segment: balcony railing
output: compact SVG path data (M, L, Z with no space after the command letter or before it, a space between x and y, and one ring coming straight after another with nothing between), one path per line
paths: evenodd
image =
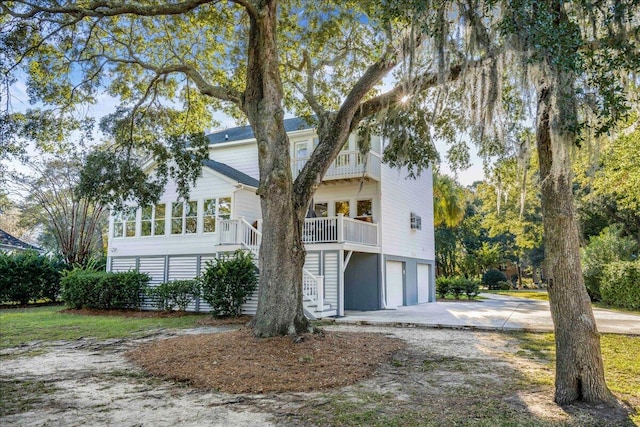
M304 223L302 239L305 244L330 243L352 243L373 246L378 246L378 225L373 223L349 218L340 214L335 217L306 218ZM257 252L261 241L261 233L243 218L238 219L220 220L218 224L219 228L219 244L237 244Z
M378 246L378 225L363 221L347 218L341 214L336 217L306 218L303 230L303 242L308 244L319 243L329 243L333 242L342 243L344 242L375 246Z
M329 180L359 178L364 177L380 181L381 161L379 154L371 151L364 155L356 150L354 151L341 151L337 158L332 164L324 175L323 180ZM308 158L299 158L292 161L292 172L295 179L308 160Z

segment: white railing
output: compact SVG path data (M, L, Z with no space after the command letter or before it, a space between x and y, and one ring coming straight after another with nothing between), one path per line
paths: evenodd
M323 243L340 241L338 238L338 217L319 217L317 218L306 218L303 227L302 241L306 243Z
M242 217L235 219L219 220L218 224L219 238L219 244L236 244L245 246L253 251L254 249L256 252L260 245L262 233L254 227Z
M303 286L302 284L303 295L307 297L316 303L316 311L323 311L324 307L324 280L323 276L316 276L307 270L303 268Z
M261 226L261 220L258 220L258 229L248 222L242 217L237 219L221 220L218 222L219 227L220 237L219 244L237 244L248 250L254 255L254 261L258 263L259 251L262 235L260 230ZM303 268L303 281L302 285L303 291L303 295L307 297L312 301L316 303L318 311L322 311L324 307L324 280L323 276L316 276L311 273L307 269Z
M378 229L377 224L375 224L355 219L347 218L343 218L344 229L343 233L344 237L344 241L349 242L361 243L361 244L378 246Z
M341 213L336 217L306 218L303 228L303 233L302 238L304 243L319 243L344 242L378 246L378 225L364 221L346 218Z
M371 151L364 155L357 150L351 151L341 151L338 155L336 159L331 165L323 177L324 180L354 178L365 177L380 180L381 162L380 154ZM308 160L308 158L297 158L292 161L292 172L295 179Z

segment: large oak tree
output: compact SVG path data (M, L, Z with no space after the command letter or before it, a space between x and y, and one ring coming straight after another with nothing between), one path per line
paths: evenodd
M537 2L416 1L404 0L346 2L342 3L268 0L98 1L21 1L1 2L3 32L1 69L14 72L14 64L25 64L30 77L29 92L33 98L57 107L62 116L77 104L94 100L104 86L130 109L113 123L112 132L123 146L130 141L164 165L188 142L205 141L201 138L176 139L175 135L200 132L214 107L250 122L258 143L263 226L259 304L253 327L257 336L298 333L308 328L302 311L301 272L305 254L301 238L302 221L314 191L351 132L358 132L365 147L370 128L393 142L385 157L394 166L413 165L417 174L435 155L429 138L438 136L456 142L450 154L463 153L464 143L455 134L472 123L471 136L485 143L487 153L505 136L491 113L502 104L505 62L503 36L511 34L526 55L525 65L537 64L535 76L538 100L537 141L543 181L542 192L547 251L552 268L551 308L558 337L557 402L564 403L579 399L594 401L611 400L604 381L597 332L581 279L566 152L575 141L578 129L557 124L572 123L572 100L581 70L558 68L556 59L568 52L582 53L587 45L606 54L619 51L617 41L637 37L637 33L623 33L633 19L632 1L608 21L610 8L585 3ZM289 143L283 124L286 109L300 115L313 114L320 142L294 182L290 167ZM616 90L594 93L607 107L623 104ZM574 28L580 23L606 29L588 38ZM430 90L455 80L468 82L455 92ZM17 128L9 113L3 116L2 133ZM135 150L121 149L121 159L130 161ZM598 55L591 56L593 68L603 68ZM175 100L167 109L157 106L161 99ZM606 79L589 86L611 88ZM380 85L386 77L388 90L381 92ZM146 127L158 131L135 134ZM583 58L567 55L580 65ZM189 159L178 157L188 167ZM171 173L166 166L158 172Z

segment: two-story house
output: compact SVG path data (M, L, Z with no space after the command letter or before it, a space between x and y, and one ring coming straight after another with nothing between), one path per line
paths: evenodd
M302 231L307 253L303 277L303 288L306 315L316 318L345 314L345 310L374 310L435 301L435 261L433 216L432 171L427 169L418 179L406 179L407 171L394 169L380 162L386 141L374 137L368 154L361 155L352 136L327 172L313 199ZM205 161L202 175L191 190L189 201L178 201L175 183L169 183L158 204L129 210L111 218L109 228L108 269L112 271L135 269L149 273L153 284L171 280L196 277L205 267L206 262L220 254L242 248L258 254L262 226L259 196L255 194L258 184L258 149L251 127L244 126L210 134L209 160ZM292 171L295 176L305 163L318 141L314 130L303 119L284 120L291 144ZM244 312L255 313L257 301L254 295L244 306ZM209 310L204 301L197 301L189 309L196 311Z

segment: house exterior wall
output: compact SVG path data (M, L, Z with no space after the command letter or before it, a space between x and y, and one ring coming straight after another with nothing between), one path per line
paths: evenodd
M382 168L381 193L380 201L382 217L381 224L381 247L383 254L428 260L435 260L435 250L433 228L433 212L432 173L431 168L425 170L421 176L416 179L406 179L408 171L404 170L393 169L384 164ZM412 229L410 225L410 218L412 212L421 217L421 230Z
M380 179L336 179L322 183L314 195L314 203L327 203L327 216L337 216L336 202L349 201L349 212L345 216L353 218L358 217L358 201L371 200L370 222L378 224L379 253L353 252L344 273L342 271L346 258L346 246L336 243L319 247L307 245L307 259L305 267L314 274L324 276L324 300L341 314L343 309L377 309L386 307L386 261L403 262L402 285L402 304L409 305L435 300L434 271L433 205L431 169L426 170L417 180L405 179L407 172L382 165ZM218 233L203 233L204 199L232 197L230 218L244 217L251 225L261 218L260 200L252 188L243 186L206 167L191 191L190 200L198 202L198 231L192 234L171 235L171 203L178 199L177 187L174 182L168 183L159 203L166 203L165 232L162 236L141 237L141 210L137 210L136 237L109 238L108 265L113 272L137 269L151 273L153 285L169 280L197 277L205 267L206 261L212 259L220 249ZM210 158L258 179L257 147L254 140L214 144L210 148ZM315 134L311 129L290 133L293 159L297 144L307 142L309 151L313 148ZM409 216L413 213L421 217L421 229L411 229ZM245 313L254 313L257 301L255 294L245 306ZM204 301L197 301L188 309L205 311L209 308ZM384 144L379 138L373 138L372 147L378 153ZM417 270L420 264L429 265L427 285L425 286L425 269ZM349 142L348 150L357 149L353 136ZM113 237L113 218L110 219L109 235Z
M345 271L344 300L344 310L377 310L382 308L381 301L381 291L380 268L381 256L377 254L353 253L350 258Z
M218 231L211 233L203 233L203 221L204 199L229 197L232 199L231 212L231 218L242 216L246 217L251 223L261 216L259 197L251 190L238 188L233 183L207 168L203 168L203 175L197 180L196 185L190 192L189 201L198 201L198 232L193 234L171 234L171 203L178 200L177 184L169 181L163 194L160 198L159 203L166 203L165 226L165 233L161 236L142 236L140 223L141 213L139 208L136 213L136 237L113 237L114 216L110 217L108 255L120 257L126 256L179 255L209 253L215 251L215 246L218 242Z
M210 159L226 164L254 178L259 179L257 142L254 141L250 142L236 142L216 144L210 146L209 155Z

